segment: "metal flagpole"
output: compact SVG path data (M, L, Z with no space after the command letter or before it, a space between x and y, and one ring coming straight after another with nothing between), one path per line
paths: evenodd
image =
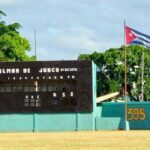
M125 69L124 84L124 93L125 107L125 130L129 130L128 120L127 115L128 111L127 113L128 108L127 103L127 56L126 41L126 34L125 27L126 25L124 20L124 54L125 60L124 59L125 66L124 70Z
M141 80L141 84L142 88L141 91L142 89L141 94L141 100L143 103L144 97L144 48L142 51L142 64L141 65L142 69L142 73L141 77L142 79Z
M124 86L125 94L124 94L126 97L127 89L127 56L126 43L126 39L125 26L125 20L124 23L124 51L125 61L124 59L125 63L124 61L125 65L125 71L124 82Z

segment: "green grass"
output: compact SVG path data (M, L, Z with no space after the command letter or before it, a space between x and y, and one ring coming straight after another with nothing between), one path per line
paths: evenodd
M115 150L133 150L131 149L138 150L145 150L145 149L149 150L150 148L150 131L92 131L88 132L60 132L38 133L0 133L0 150L97 150L99 149L106 150L110 149Z

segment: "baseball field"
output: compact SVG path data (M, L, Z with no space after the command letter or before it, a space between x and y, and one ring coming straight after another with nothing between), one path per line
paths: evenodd
M149 150L150 148L150 131L92 131L86 131L84 132L61 132L29 133L0 133L0 150L99 150L97 149L107 150L111 149L112 150L142 150Z

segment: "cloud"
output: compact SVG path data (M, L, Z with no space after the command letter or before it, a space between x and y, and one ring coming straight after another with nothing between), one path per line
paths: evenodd
M14 5L20 1L18 0L0 0L0 5L3 6L7 6Z
M95 30L80 26L74 26L72 27L67 29L49 28L47 34L44 31L43 36L42 36L38 38L37 44L38 45L37 54L39 60L52 60L77 59L80 54L87 53L92 53L93 51L97 51L101 52L111 47L115 47L118 41L117 40L113 38L108 41L104 39L100 39L99 35L97 34ZM41 41L42 39L43 43L42 44L38 42L39 41Z
M85 27L79 26L74 26L76 27L64 28L66 29L50 28L49 27L48 32L44 31L43 36L37 37L38 52L38 54L37 54L40 58L41 59L45 58L46 59L77 59L77 58L81 52L84 53L91 53L95 48L95 50L100 48L99 42L97 41L96 40L96 35L94 30L89 29ZM41 41L42 39L43 43L42 44L38 42L39 41ZM40 52L41 50L42 52L42 53Z
M37 49L37 59L39 60L43 60L41 61L46 60L64 60L77 59L78 54L77 56L73 55L75 56L71 56L71 54L66 53L65 50L54 48L40 47Z
M90 37L82 35L78 36L66 35L61 36L57 37L57 43L56 47L58 46L63 49L66 49L72 53L74 52L72 51L77 52L78 52L82 50L83 51L87 52L91 51L95 49L99 49L99 44L95 41L90 38Z
M80 27L73 27L66 29L61 30L55 29L49 29L49 34L51 38L48 39L54 44L53 46L59 47L57 46L64 47L67 49L83 49L83 50L87 49L87 50L91 49L95 49L99 48L99 46L96 40L96 33L95 35L94 30L79 26Z
M39 31L37 31L37 54L38 60L48 60L77 59L80 54L87 53L92 53L93 51L97 51L102 52L107 49L115 47L120 42L122 45L122 39L120 39L121 41L118 41L112 33L109 33L109 38L107 37L108 35L101 36L97 31L97 29L87 27L78 25L74 25L69 28L63 28L53 27ZM29 31L26 37L30 37L32 43L34 43L33 36L33 31L31 37ZM34 50L34 45L33 47L33 52Z

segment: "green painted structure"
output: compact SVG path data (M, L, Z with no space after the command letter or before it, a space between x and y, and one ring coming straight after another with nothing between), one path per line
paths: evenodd
M114 130L125 129L125 103L118 103L106 102L104 103L103 103L97 107L96 124L96 130ZM129 128L131 130L149 130L150 128L150 102L128 102L127 104L127 108L128 112L127 112Z

